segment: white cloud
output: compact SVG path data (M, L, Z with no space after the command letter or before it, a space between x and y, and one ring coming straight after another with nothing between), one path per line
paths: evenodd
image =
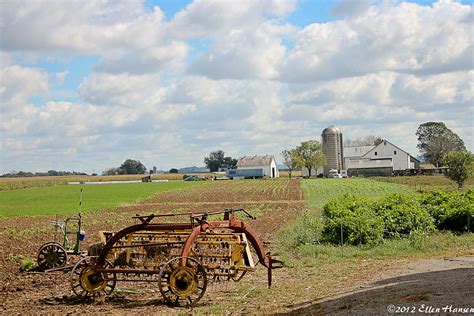
M197 0L187 6L186 9L176 14L170 25L170 31L174 31L173 36L177 38L185 38L215 36L218 34L225 34L235 29L238 29L244 26L255 29L261 22L265 21L264 15L275 17L283 16L292 12L296 6L296 1L292 0L252 0L232 1L210 0Z
M2 34L1 43L2 49L11 51L18 50L39 50L60 51L67 50L91 54L99 51L103 48L113 46L118 47L125 45L123 41L131 22L137 19L145 13L143 5L141 1L132 0L119 2L111 1L49 1L45 2L37 1L8 1L2 3L0 30Z
M116 74L92 73L81 83L78 90L83 99L92 104L100 106L104 105L111 106L117 106L133 108L139 111L147 106L153 105L159 101L163 92L160 86L159 76L155 75L142 75Z
M472 69L472 29L468 18L472 15L471 6L454 3L436 3L431 7L408 3L402 3L395 6L373 6L364 15L351 19L310 25L302 29L296 36L295 46L289 53L281 68L281 81L302 82L357 76L383 71L391 71L426 74Z
M48 91L48 74L39 69L17 66L19 65L11 65L1 70L0 75L1 79L0 86L0 97L1 99L0 110L4 115L13 110L19 110L26 105L30 97L35 96L46 95Z
M474 76L472 60L472 6L448 2L437 3L431 6L385 1L340 2L333 11L345 19L312 24L302 28L288 24L285 17L296 9L294 1L267 0L249 1L195 1L166 22L159 7L147 11L141 1L105 2L5 2L0 15L2 81L0 85L2 119L0 123L2 160L1 172L17 169L30 170L69 169L100 172L129 158L142 160L147 167L169 168L203 164L203 159L211 150L223 149L227 155L270 154L278 156L282 149L290 148L307 139L318 139L323 128L332 124L339 125L347 138L378 134L416 155L416 128L425 121L442 121L461 136L472 151L473 146ZM76 56L99 56L99 61L85 74L72 63ZM46 71L51 63L65 68ZM34 162L24 160L31 155L39 158ZM67 86L79 81L75 90ZM206 42L200 47L196 42Z
M256 78L265 79L272 79L278 76L277 66L284 58L286 49L282 42L281 36L289 32L291 28L270 23L261 23L256 29L252 27L242 27L231 31L214 39L214 43L208 52L204 54L194 63L189 68L189 72L192 74L204 75L214 79L252 79Z

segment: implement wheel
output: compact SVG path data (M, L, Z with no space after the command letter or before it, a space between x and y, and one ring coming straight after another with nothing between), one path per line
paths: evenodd
M166 302L175 306L185 306L192 307L201 299L205 292L207 287L207 276L204 268L198 260L189 257L185 258L186 264L185 266L180 265L184 257L177 257L167 262L161 269L159 277L159 290Z
M47 242L41 246L38 252L37 257L37 261L39 270L43 271L48 269L60 267L64 266L67 262L67 255L66 251L62 245L56 242Z
M75 264L70 273L70 282L73 292L79 297L84 299L87 298L93 298L104 295L106 296L111 295L115 287L116 281L115 274L104 272L95 272L95 266L89 258L83 258ZM106 261L104 268L112 268L112 264L108 261Z

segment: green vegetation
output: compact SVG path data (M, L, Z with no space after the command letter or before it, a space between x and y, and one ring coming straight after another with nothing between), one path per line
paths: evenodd
M310 244L312 245L321 241L323 224L322 221L322 212L324 205L333 199L347 194L356 195L363 197L379 197L395 193L413 192L410 187L391 183L386 183L363 179L352 178L350 179L307 179L302 181L301 185L304 191L305 199L309 207L300 217L295 220L279 234L278 242L284 249L291 250L297 249L300 245Z
M471 164L474 160L473 155L469 152L453 152L448 153L443 160L443 164L449 168L446 175L450 180L454 181L458 184L458 188L461 188L466 180L469 178L470 172L469 168Z
M445 190L452 190L458 188L455 182L442 175L438 175L428 176L424 175L422 176L412 176L390 177L374 177L370 179L379 182L393 183L411 187L413 190L420 191ZM464 183L463 189L466 190L473 188L474 190L474 177L472 177L467 179ZM474 173L474 162L471 166L471 169Z
M379 197L395 193L401 193L412 192L411 188L406 186L390 183L377 182L367 179L349 178L351 179L313 179L303 180L301 185L305 193L305 198L310 208L315 208L319 210L328 202L334 198L347 194L369 197Z
M335 263L345 263L350 260L365 259L403 258L412 257L430 257L444 255L456 255L467 253L471 250L474 243L474 234L469 234L457 235L450 232L440 232L438 231L428 236L423 234L413 234L406 238L401 238L388 240L378 245L342 246L327 244L307 244L301 245L295 250L291 252L285 249L279 253L280 257L284 260L286 265L297 268L304 267L321 267L325 265L331 265Z
M455 133L448 128L446 126L443 122L427 122L420 125L416 132L419 142L417 146L424 160L431 163L437 167L442 166L443 159L449 152L456 151L466 151L466 149L463 140Z
M25 272L34 270L38 267L37 266L36 260L35 260L31 258L26 258L22 260L20 264L20 271Z
M388 256L402 257L411 256L424 256L470 249L474 240L474 234L469 233L459 236L447 231L439 232L434 229L451 229L454 233L473 229L468 221L474 214L474 200L473 191L463 192L432 192L419 194L407 186L361 179L309 179L302 182L309 209L278 234L277 241L277 249L288 264L295 266L318 266L324 263L339 261L349 257L367 257L380 258ZM341 246L341 225L343 229L342 239L345 245Z
M0 217L11 216L47 215L62 214L76 214L79 210L80 187L84 188L82 207L82 212L112 208L123 204L135 202L146 198L161 192L182 189L197 185L199 182L191 182L171 181L173 182L150 183L109 184L109 185L94 184L86 185L63 185L31 188L19 190L0 191Z

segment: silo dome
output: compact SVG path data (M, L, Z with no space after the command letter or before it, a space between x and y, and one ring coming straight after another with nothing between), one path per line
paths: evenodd
M342 134L341 130L337 127L333 125L331 125L323 130L322 135L337 134Z
M326 163L324 167L324 175L327 176L330 170L334 169L340 171L344 169L343 164L343 145L342 132L337 126L331 125L323 130L321 135L322 139L322 146L323 152L326 157Z

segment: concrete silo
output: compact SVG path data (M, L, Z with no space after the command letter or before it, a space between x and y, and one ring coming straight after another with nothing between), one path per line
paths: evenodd
M323 152L326 157L326 163L324 167L324 175L327 176L329 172L329 170L334 169L340 173L344 168L343 163L344 163L343 152L343 141L341 129L332 125L324 129L321 135L322 137L322 146Z

